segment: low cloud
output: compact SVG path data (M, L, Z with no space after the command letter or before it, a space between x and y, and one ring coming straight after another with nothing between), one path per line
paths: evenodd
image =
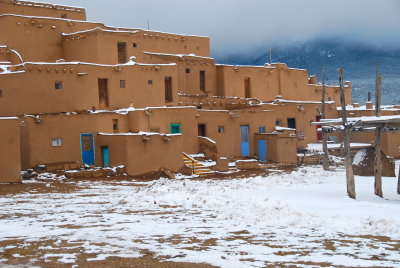
M400 48L400 1L396 0L283 0L276 1L264 0L121 0L114 1L104 0L47 0L47 2L87 7L88 20L103 22L108 25L147 29L148 23L151 30L210 36L212 41L213 54L242 53L257 50L267 50L271 47L302 42L317 38L338 38L368 44L379 47Z

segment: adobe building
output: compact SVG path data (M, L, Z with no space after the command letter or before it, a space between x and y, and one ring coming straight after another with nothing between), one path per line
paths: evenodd
M0 0L0 117L18 117L20 132L20 142L7 145L22 148L15 158L19 165L13 165L14 173L21 167L25 169L53 163L80 163L102 167L125 165L129 175L139 175L164 168L178 173L183 167L182 155L197 153L204 150L212 151L216 160L221 157L236 158L256 158L261 161L296 163L296 151L322 139L311 122L320 120L322 85L305 70L289 68L286 64L276 63L259 66L237 66L217 64L210 54L210 41L208 37L173 34L147 30L110 27L101 23L86 21L85 9L72 7L11 0ZM339 86L327 86L327 117L336 118L340 94ZM346 100L351 104L351 83L347 82L345 86ZM10 128L7 135L15 136L15 129Z
M0 117L0 152L2 152L0 156L0 183L15 183L21 181L21 168L20 147L19 122L18 118L14 117Z

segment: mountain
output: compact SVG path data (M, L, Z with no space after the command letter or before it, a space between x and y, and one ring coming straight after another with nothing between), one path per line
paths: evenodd
M272 62L285 62L289 67L307 69L310 75L316 75L320 80L323 66L326 66L326 75L327 83L338 83L337 68L344 68L345 72L345 80L351 81L353 85L353 101L363 104L367 101L367 95L369 90L374 97L375 87L375 77L376 63L379 62L379 70L384 76L383 82L382 99L382 104L400 104L400 49L380 49L371 47L364 44L345 42L338 40L314 40L300 44L276 47L272 49ZM269 61L269 52L265 52L252 55L215 56L218 62L229 64L246 65L262 65Z

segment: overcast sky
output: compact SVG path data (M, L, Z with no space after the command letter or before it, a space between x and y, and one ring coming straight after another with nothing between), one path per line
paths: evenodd
M322 37L343 38L347 40L367 43L375 46L394 47L400 48L400 0L253 0L108 0L45 0L47 2L86 7L89 21L104 22L106 25L137 28L147 28L147 20L150 25L150 29L155 30L187 34L203 35L211 37L213 55L219 55L229 53L240 53L263 49L267 50L280 44L289 44Z

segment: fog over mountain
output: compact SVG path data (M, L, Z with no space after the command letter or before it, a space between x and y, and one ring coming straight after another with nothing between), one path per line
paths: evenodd
M384 75L384 103L400 104L399 94L400 60L400 0L392 0L246 0L120 0L116 1L102 0L44 0L47 2L86 7L89 21L103 22L107 25L147 29L170 32L207 36L211 38L212 55L220 63L262 64L268 61L268 50L273 49L273 61L287 62L290 67L305 68L312 74L320 75L322 66L327 66L329 80L336 80L336 68L345 67L346 78L354 83L354 100L364 103L367 90L373 90L375 70L375 63L380 61L381 71Z

